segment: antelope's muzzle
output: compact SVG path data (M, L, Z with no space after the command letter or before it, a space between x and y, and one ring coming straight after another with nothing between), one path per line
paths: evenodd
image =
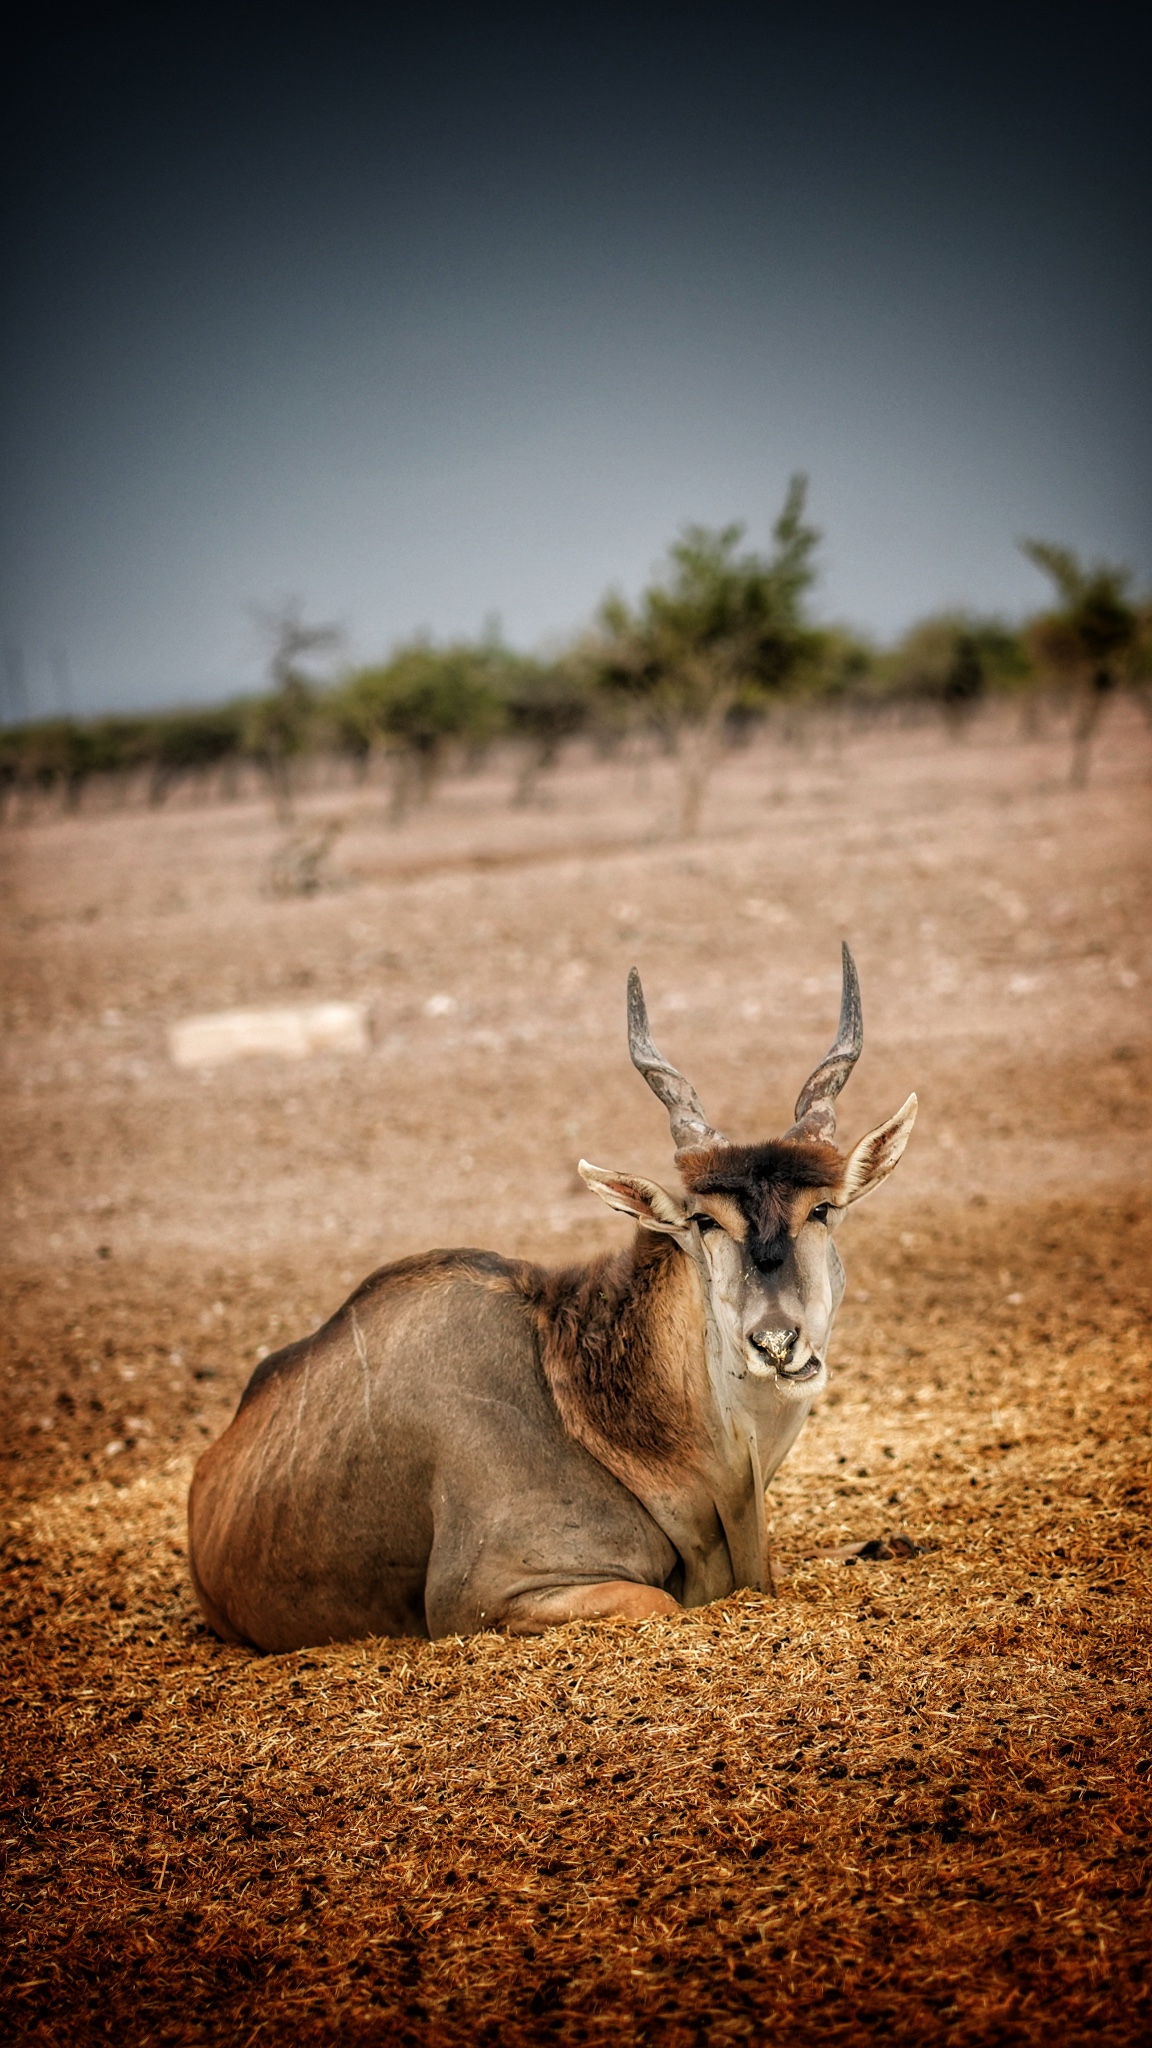
M794 1328L760 1328L749 1332L749 1340L758 1352L779 1369L785 1369L792 1359L800 1332Z
M798 1382L816 1378L822 1369L822 1361L812 1354L793 1364L801 1336L796 1328L761 1328L749 1332L749 1341L761 1358L781 1377L789 1381Z

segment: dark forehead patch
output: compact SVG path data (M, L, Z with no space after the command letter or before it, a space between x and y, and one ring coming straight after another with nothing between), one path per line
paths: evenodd
M845 1161L835 1146L820 1141L780 1139L758 1145L713 1147L683 1154L677 1162L685 1187L699 1195L724 1194L734 1198L747 1218L753 1245L768 1246L787 1232L793 1199L800 1190L839 1186Z

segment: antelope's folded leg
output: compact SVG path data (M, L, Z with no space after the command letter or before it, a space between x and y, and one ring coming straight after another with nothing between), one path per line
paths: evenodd
M682 1613L680 1603L660 1588L624 1580L613 1580L589 1584L576 1584L520 1594L512 1599L500 1623L509 1634L535 1634L572 1620L622 1619L635 1622Z

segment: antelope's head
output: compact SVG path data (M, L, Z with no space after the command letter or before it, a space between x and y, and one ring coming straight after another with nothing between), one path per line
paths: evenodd
M835 1101L862 1050L862 1017L856 968L845 943L840 1023L835 1043L799 1093L792 1126L776 1140L746 1145L733 1143L709 1124L692 1084L660 1055L652 1041L639 977L634 968L628 980L629 1040L632 1061L668 1110L683 1192L672 1193L652 1181L579 1163L585 1182L611 1206L633 1216L643 1228L668 1234L697 1261L730 1365L755 1400L757 1386L777 1403L809 1405L826 1382L826 1351L846 1276L833 1237L845 1209L887 1179L905 1150L918 1102L913 1093L895 1115L843 1152L835 1143Z

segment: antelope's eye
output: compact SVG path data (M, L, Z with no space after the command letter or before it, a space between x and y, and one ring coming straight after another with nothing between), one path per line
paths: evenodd
M831 1205L826 1202L817 1205L810 1211L808 1220L826 1224Z
M694 1214L693 1220L702 1235L721 1227L715 1218L705 1212Z

